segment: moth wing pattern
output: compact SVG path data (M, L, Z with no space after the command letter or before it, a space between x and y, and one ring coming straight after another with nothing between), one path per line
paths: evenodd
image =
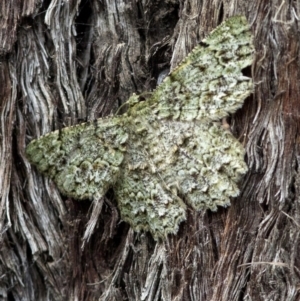
M144 169L143 171L139 169L135 170L124 169L124 173L118 180L114 188L115 195L118 202L120 212L122 219L130 224L136 232L140 232L141 230L150 232L155 239L163 238L168 234L176 234L180 223L186 219L186 206L182 200L167 187L158 174L153 174Z
M30 143L26 150L29 160L37 166L38 170L53 179L62 193L76 199L99 199L112 187L122 219L130 224L135 231L150 231L155 239L163 238L172 233L177 233L180 223L186 219L186 210L187 204L196 210L206 209L217 210L217 206L229 206L230 198L239 195L238 182L247 169L244 159L244 148L231 133L223 129L220 119L235 111L242 106L245 98L252 93L253 84L250 78L243 75L242 69L252 64L253 49L252 36L246 18L238 15L227 20L209 34L150 95L144 102L138 102L139 97L134 95L128 101L129 107L128 112L120 116L99 119L93 123L81 124L50 133Z
M123 123L122 118L115 117L113 118L98 119L95 123L85 123L52 132L41 137L40 139L34 140L27 146L26 153L30 161L37 166L38 170L53 179L59 189L63 194L80 200L87 199L98 199L104 195L107 191L117 180L124 157L128 135L123 129Z
M242 69L252 64L254 47L252 35L247 21L244 16L236 16L225 21L208 35L182 62L162 83L154 92L152 99L153 105L153 109L159 118L171 118L189 121L196 120L218 120L233 113L243 105L244 99L252 93L253 85L251 78L243 75Z

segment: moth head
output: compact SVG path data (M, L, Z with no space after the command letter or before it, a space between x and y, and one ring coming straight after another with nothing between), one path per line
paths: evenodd
M132 107L140 101L140 96L135 94L134 92L133 94L126 102L126 104L130 107Z

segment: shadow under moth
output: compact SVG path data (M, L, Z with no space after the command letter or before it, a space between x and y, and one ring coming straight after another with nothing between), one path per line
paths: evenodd
M63 194L78 200L88 199L96 201L101 199L109 189L113 189L122 219L130 224L135 231L150 231L155 239L163 238L170 233L177 233L179 224L186 219L186 206L190 206L196 210L208 209L215 211L218 206L230 206L230 198L239 195L238 181L247 170L244 160L244 149L237 139L228 131L222 127L220 120L232 113L242 106L245 98L252 93L253 85L252 80L242 74L242 69L252 64L253 47L250 29L246 17L236 16L227 20L210 33L150 95L145 101L141 102L136 94L128 99L128 111L122 115L99 119L93 122L80 124L49 133L30 143L26 149L27 158L36 166L38 170L51 178Z

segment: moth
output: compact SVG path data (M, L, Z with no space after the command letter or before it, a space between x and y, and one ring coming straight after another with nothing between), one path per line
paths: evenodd
M135 231L150 231L155 239L163 238L172 233L177 233L179 224L186 219L186 209L188 205L196 210L217 210L217 206L230 206L230 197L235 197L239 194L238 181L247 171L243 147L233 135L222 127L220 120L233 113L242 106L245 98L251 94L253 87L252 79L243 75L242 70L253 63L253 48L252 37L248 23L244 16L236 16L227 20L210 33L150 95L145 101L139 103L139 96L134 95L128 99L129 110L122 115L99 119L95 121L64 128L50 133L30 142L26 149L27 158L42 173L50 177L64 195L80 200L90 199L96 201L101 199L109 189L113 189L122 220L130 224Z

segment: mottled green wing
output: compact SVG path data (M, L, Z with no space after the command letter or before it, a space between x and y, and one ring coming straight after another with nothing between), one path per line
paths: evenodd
M246 17L237 16L229 19L224 22L208 35L208 37L187 56L182 62L162 83L154 92L150 102L154 113L160 118L171 118L177 120L184 120L188 121L197 120L217 120L226 116L230 113L233 113L243 105L244 99L252 93L253 85L252 80L242 74L242 69L252 64L253 58L253 48L252 37Z
M160 136L160 149L170 150L165 153L160 153L163 157L161 163L157 165L157 172L163 180L167 187L183 199L196 210L209 209L213 211L217 211L217 206L221 206L225 207L230 205L230 197L236 197L239 193L239 189L237 183L247 170L247 166L244 161L244 150L242 146L230 132L223 129L220 123L202 123L195 121L194 123L169 121L163 125L164 130ZM161 129L162 125L157 129Z
M141 230L148 231L153 235L154 239L164 238L169 234L176 234L180 223L186 219L186 206L180 198L170 190L168 186L164 183L159 174L151 172L147 167L143 168L141 167L134 169L124 168L114 187L115 196L118 202L118 205L122 219L130 224L136 232L140 232Z
M99 119L93 123L86 123L63 129L59 131L52 132L36 140L34 140L27 146L26 151L27 156L31 163L37 166L38 170L53 179L62 193L68 196L78 199L98 199L103 196L110 187L115 183L120 172L120 167L123 161L128 135L124 126L125 118L116 118Z

